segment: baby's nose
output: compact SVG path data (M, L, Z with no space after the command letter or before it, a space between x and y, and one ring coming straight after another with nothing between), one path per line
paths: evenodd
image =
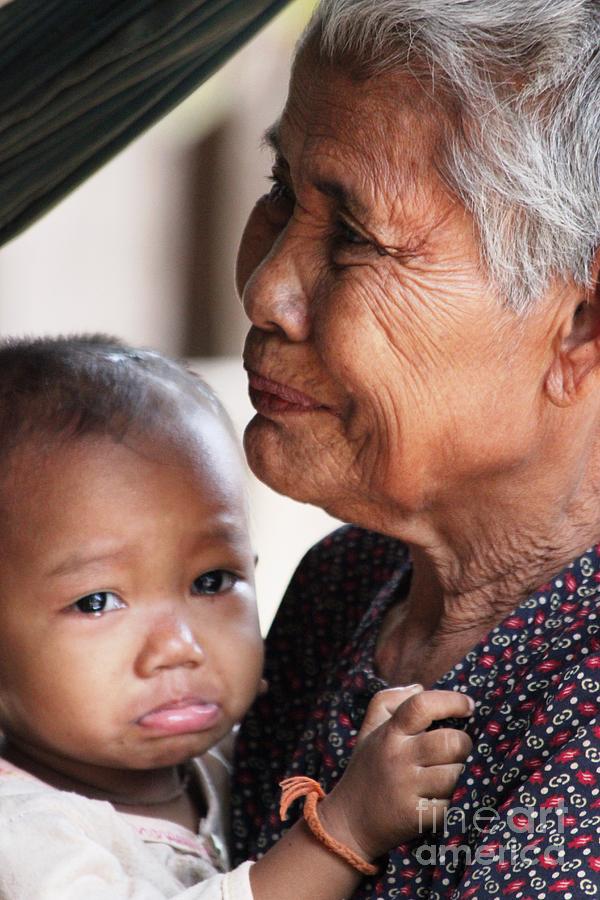
M186 621L180 616L172 614L159 617L154 622L146 635L142 649L138 656L137 663L138 673L144 677L148 677L160 670L182 667L192 668L202 664L204 660L204 652L196 637Z

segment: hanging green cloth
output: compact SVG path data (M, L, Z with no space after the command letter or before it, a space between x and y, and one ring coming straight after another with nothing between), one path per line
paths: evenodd
M14 0L0 7L0 245L13 237L190 93L277 12L288 0Z

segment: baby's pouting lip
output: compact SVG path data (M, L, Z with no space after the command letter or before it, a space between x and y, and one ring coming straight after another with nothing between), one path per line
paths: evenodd
M172 734L202 731L213 727L222 715L222 710L219 704L197 696L189 696L168 701L154 708L137 719L136 724L147 729Z

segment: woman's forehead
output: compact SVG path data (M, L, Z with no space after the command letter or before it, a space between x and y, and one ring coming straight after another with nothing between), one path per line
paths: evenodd
M402 171L397 163L405 163L422 168L429 165L441 127L443 116L427 98L415 78L401 73L387 73L358 81L344 66L320 62L309 49L300 53L292 73L288 98L280 120L268 133L291 166L318 153L334 162L341 161L344 166L351 158L380 160L382 166L394 165L396 171Z
M283 164L288 167L298 200L302 204L304 191L315 189L338 207L346 209L362 221L369 220L372 225L386 230L401 220L417 228L426 227L432 215L437 218L441 208L448 209L448 192L441 184L434 162L445 124L440 113L436 118L433 105L425 100L415 79L391 73L359 81L339 66L320 63L307 52L302 51L293 71L288 99L280 119L267 133L266 138Z

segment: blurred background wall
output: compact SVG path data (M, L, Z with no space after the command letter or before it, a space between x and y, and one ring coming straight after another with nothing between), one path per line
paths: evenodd
M29 230L0 251L0 332L4 335L33 335L99 331L114 334L130 343L152 347L194 361L194 365L219 392L241 433L252 414L240 357L247 324L234 290L233 273L237 246L247 216L256 198L266 190L271 156L261 145L261 136L281 111L286 95L290 59L295 42L314 5L313 0L297 0L208 83ZM267 628L293 569L308 546L338 524L319 510L292 502L273 493L249 474L254 537L259 559L257 582L263 628Z

